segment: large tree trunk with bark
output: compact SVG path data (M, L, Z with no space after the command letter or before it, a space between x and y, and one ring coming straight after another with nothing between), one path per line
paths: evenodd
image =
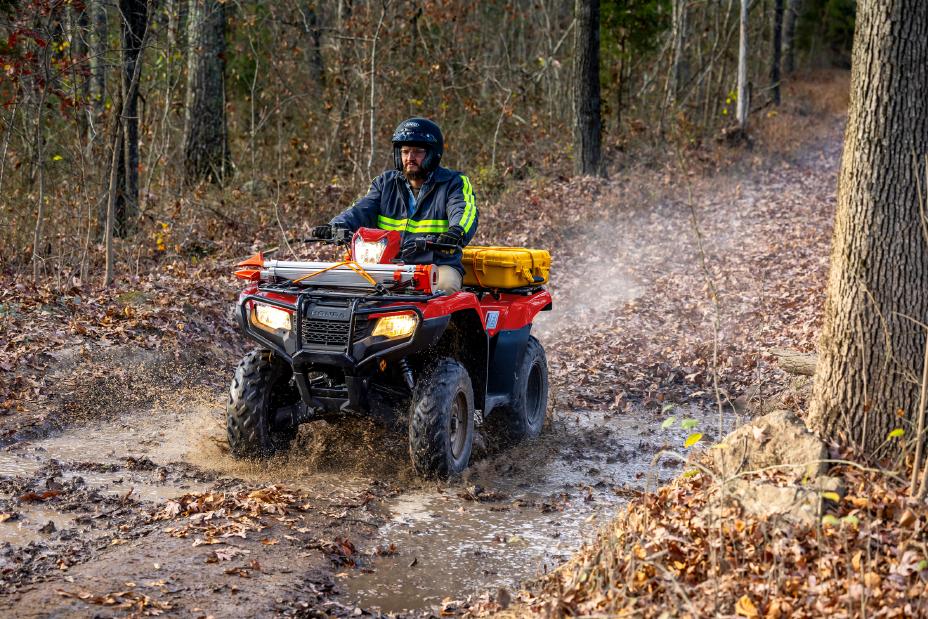
M599 50L600 46L599 25L599 0L576 0L575 13L577 21L575 39L575 112L576 116L574 148L575 158L575 170L578 174L591 175L599 174L601 167L601 107L599 73Z
M128 236L138 213L139 185L139 128L138 101L139 85L142 65L141 56L149 15L148 0L120 0L119 5L122 24L122 34L123 56L122 89L124 104L122 108L122 120L124 127L122 134L122 156L117 167L119 175L117 185L116 198L115 233L120 236Z
M226 22L224 4L216 0L190 0L188 23L188 77L185 116L184 142L185 178L188 185L207 179L213 182L221 183L230 171L230 160L225 111L224 71L225 33Z
M871 452L884 441L890 431L912 420L917 406L926 338L922 324L928 323L928 224L919 201L919 174L924 197L928 133L928 4L922 0L862 0L858 5L852 67L851 100L844 147L824 323L809 424L824 436L848 442Z

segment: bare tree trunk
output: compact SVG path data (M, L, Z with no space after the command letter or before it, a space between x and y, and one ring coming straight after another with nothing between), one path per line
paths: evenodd
M601 172L601 111L599 69L599 0L576 0L575 13L577 24L575 35L575 61L576 65L574 94L575 112L575 128L574 151L576 173L584 175L595 175Z
M187 45L187 33L189 9L189 5L188 0L167 0L165 9L168 17L168 46L169 50L179 50L186 49Z
M185 180L189 185L205 179L221 184L231 170L231 159L229 150L225 110L224 70L225 36L226 22L224 4L216 0L191 0L188 18L188 79L185 112L184 148L185 160Z
M915 419L926 332L915 322L928 323L928 240L924 236L918 197L918 166L928 153L928 106L924 105L928 84L928 4L921 0L861 0L858 4L853 56L850 106L844 146L824 324L809 423L824 436L851 443L871 452L886 439L888 432L903 423L896 411L911 423Z
M784 0L775 0L774 5L774 14L771 67L770 71L771 89L772 100L775 105L779 105L781 101L781 92L780 88L781 76L781 61L782 39L784 8Z
M737 110L736 116L739 130L744 133L747 129L750 95L749 90L747 69L749 48L748 39L748 21L750 0L740 0L740 35L739 40Z
M79 96L81 107L86 106L90 99L90 81L85 74L78 74L78 66L83 67L89 55L89 46L90 22L87 7L83 5L72 5L69 10L70 20L70 38L71 42L70 49L74 63L72 71L72 78L76 83L74 87ZM80 118L81 126L81 134L86 134L86 128L87 117L82 114Z
M783 45L784 65L784 73L788 76L792 74L795 70L795 36L796 26L802 6L802 0L789 0L785 17Z
M369 113L369 127L370 149L369 158L367 164L367 176L372 178L372 167L375 151L375 97L376 55L377 43L383 24L389 2L385 1L381 13L372 41L370 59L370 90Z
M672 111L678 103L682 86L686 81L686 56L685 52L686 46L687 16L687 0L673 0L672 15L672 60L665 101L666 108Z
M33 154L34 158L34 172L38 178L38 194L36 216L33 238L32 258L34 283L38 286L44 266L44 254L42 250L45 213L45 154L44 113L50 79L50 46L46 45L42 52L43 86L41 95L37 101L36 114L36 123Z
M116 223L116 206L118 193L119 165L123 161L122 136L123 123L119 115L114 113L111 131L112 136L111 143L111 155L106 206L106 212L104 234L105 260L105 267L104 286L107 287L111 285L114 279L114 250L113 246ZM122 110L122 97L118 97L118 106L113 107L117 110Z
M125 125L122 135L123 141L122 149L124 153L118 181L119 190L116 194L116 216L115 231L120 236L125 236L130 233L138 212L139 188L139 129L138 102L139 80L141 72L141 55L149 18L148 0L120 0L120 11L122 23L123 63L122 71L123 113L122 121Z
M103 111L106 97L106 54L108 47L108 24L107 5L105 0L90 0L90 8L92 19L91 42L91 95L94 107L94 117L98 120Z
M314 4L303 1L298 7L303 23L304 32L311 39L305 53L309 78L319 92L324 87L324 65L321 50L321 30L318 23L318 16Z

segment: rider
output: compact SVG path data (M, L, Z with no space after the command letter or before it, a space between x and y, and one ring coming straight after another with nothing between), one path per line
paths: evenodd
M473 189L468 177L456 171L439 166L444 146L443 136L437 124L425 118L411 118L399 124L392 137L395 170L389 170L373 180L368 194L325 225L314 227L313 236L329 240L334 237L333 228L343 228L353 232L362 227L401 231L403 240L402 259L408 264L436 264L438 269L438 289L451 293L461 290L464 271L461 262L462 253L460 249L451 250L417 251L413 239L428 236L440 243L462 247L466 246L473 237L477 227L477 211Z

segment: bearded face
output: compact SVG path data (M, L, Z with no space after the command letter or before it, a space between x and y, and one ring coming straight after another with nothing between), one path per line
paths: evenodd
M420 180L425 180L426 174L423 165L427 152L425 148L414 146L402 146L400 151L403 168L403 172L407 179L415 181Z

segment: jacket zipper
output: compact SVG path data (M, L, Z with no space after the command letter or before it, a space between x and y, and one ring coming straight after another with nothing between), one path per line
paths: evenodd
M416 213L419 209L419 205L433 192L436 186L433 183L428 189L428 191L420 198L416 198ZM405 236L408 231L408 226L411 219L411 214L406 217L406 224L404 228L403 235L401 239L403 241L405 240Z

